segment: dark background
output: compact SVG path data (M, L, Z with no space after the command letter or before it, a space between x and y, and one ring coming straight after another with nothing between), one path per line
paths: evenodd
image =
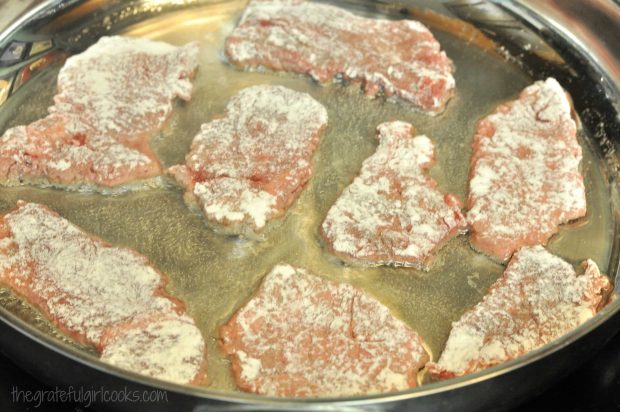
M558 382L550 389L528 401L512 411L544 411L548 412L561 411L620 411L620 332L598 353L593 353L591 360L576 359L576 363L585 363L573 373ZM23 371L16 365L0 353L0 412L36 412L40 411L51 412L57 412L106 411L102 408L98 409L96 404L88 408L74 404L61 404L45 403L36 409L33 404L13 403L11 391L14 386L24 390L42 390L48 387ZM144 410L148 410L148 405L142 404Z

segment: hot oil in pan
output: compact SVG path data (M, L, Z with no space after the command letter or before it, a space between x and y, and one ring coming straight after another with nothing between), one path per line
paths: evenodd
M430 117L394 103L365 99L358 86L343 87L337 84L321 86L304 77L286 74L244 72L226 63L222 56L223 39L238 19L244 2L230 2L159 17L130 28L125 34L163 40L178 44L198 40L201 44L200 68L195 79L192 102L178 104L168 128L153 139L152 145L166 167L182 162L201 124L222 115L228 99L243 88L258 84L279 84L310 94L328 108L329 124L314 158L316 173L284 219L270 225L264 242L250 242L216 234L206 226L202 217L188 210L182 199L182 191L176 188L149 190L113 197L30 188L4 188L0 190L0 211L9 210L20 199L46 204L74 223L112 243L130 247L149 257L153 263L170 276L168 291L186 301L208 343L210 387L217 389L235 390L228 362L217 346L217 330L251 294L265 274L277 263L284 262L307 268L330 279L353 283L378 298L423 336L436 358L448 336L451 322L480 300L488 287L501 274L503 267L470 249L466 235L453 239L441 250L429 273L407 268L353 268L342 265L322 248L318 229L329 208L358 172L362 163L376 148L375 127L383 121L404 120L413 123L419 132L428 135L436 145L437 165L430 171L442 190L454 193L464 200L467 192L467 175L475 122L501 102L515 97L520 90L532 82L518 67L436 28L432 30L456 65L457 93L441 116ZM601 162L590 147L586 136L580 136L584 152L583 170L588 190L588 217L565 227L550 242L549 249L574 263L586 258L593 258L603 269L607 269L611 236L611 211ZM0 132L9 127L30 122L44 115L55 91L54 71L24 87L0 114ZM0 303L32 324L56 336L61 335L34 311L5 290L0 292Z

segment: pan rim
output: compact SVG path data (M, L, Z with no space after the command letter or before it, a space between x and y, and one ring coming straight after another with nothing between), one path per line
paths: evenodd
M241 392L233 392L217 390L206 387L178 384L160 380L108 364L89 354L67 344L43 332L18 317L3 307L0 307L0 321L9 327L48 349L88 367L107 374L152 388L200 398L241 404L264 405L277 405L282 408L288 405L306 406L328 404L346 406L372 405L378 403L403 401L460 389L504 375L542 359L581 339L615 316L620 312L620 299L615 299L591 319L560 338L526 354L501 364L470 374L447 380L435 382L397 392L372 394L360 396L309 398L273 397Z

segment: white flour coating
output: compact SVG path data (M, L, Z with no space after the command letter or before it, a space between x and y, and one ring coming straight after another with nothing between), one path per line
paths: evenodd
M58 77L58 94L54 97L55 105L49 108L50 115L27 126L20 126L7 130L0 139L0 175L4 184L15 185L27 183L64 185L68 188L78 187L82 184L107 187L118 185L134 180L150 178L161 173L161 166L148 146L149 136L163 127L171 112L176 97L189 101L192 88L190 79L197 66L198 44L193 43L180 47L144 39L115 36L103 38L82 53L68 58Z
M198 54L198 43L191 43L182 47L177 47L167 43L138 38L113 36L102 38L94 45L82 53L69 58L60 72L58 78L59 93L55 96L55 105L49 110L53 112L80 113L80 120L102 134L131 142L142 133L149 133L162 127L172 111L172 102L177 97L188 101L191 97L192 85L189 79L197 66Z
M127 370L137 371L142 374L181 384L194 382L204 366L205 350L205 343L201 334L195 325L193 319L186 316L171 316L150 320L144 325L139 322L135 325L115 331L112 338L104 342L104 348L101 354L101 360Z
M79 341L101 347L101 340L106 330L116 330L120 324L148 314L155 320L164 317L178 317L177 312L182 312L182 306L165 295L163 291L165 281L161 274L153 268L146 258L128 249L114 247L88 234L43 206L32 203L19 202L17 209L5 215L0 224L0 281L12 288L29 302L40 309L60 329ZM161 364L160 359L164 354L154 351L141 355L140 367L133 359L125 359L128 365L136 365L135 372L149 371ZM188 365L181 363L175 366L171 362L159 377L163 378L187 371ZM200 334L189 317L184 317L184 322L191 325L195 331L186 338L195 343L195 333ZM154 331L150 336L156 340L165 340L169 333L159 336ZM179 356L197 357L195 351L179 353ZM114 359L120 362L123 352L114 354ZM185 332L179 332L179 340L185 339ZM107 349L108 353L115 349Z
M193 140L191 151L186 158L186 165L175 166L168 169L187 190L186 198L188 202L199 204L209 221L229 228L231 232L239 233L260 231L268 221L283 214L310 177L312 170L311 157L316 147L320 134L327 124L327 110L309 95L291 90L281 86L260 85L247 88L232 97L227 106L225 117L203 124L201 131Z
M341 396L396 391L415 386L417 373L429 359L419 336L403 322L393 317L387 307L350 285L322 279L305 270L287 265L277 265L266 277L256 293L221 330L222 346L232 359L238 385L244 390L272 396Z
M611 286L609 280L599 272L597 265L591 259L584 262L585 273L579 276L570 264L545 250L542 246L523 248L514 255L503 275L490 289L483 301L464 314L459 321L453 323L451 332L444 350L436 364L429 364L429 370L436 378L448 378L473 372L502 363L538 348L564 335L594 316L604 303L604 296Z
M544 244L558 229L558 225L585 215L586 211L585 187L579 169L582 153L576 138L576 126L571 116L571 107L564 91L555 79L550 78L545 81L538 81L524 90L519 99L500 106L496 111L479 122L475 138L471 166L468 204L469 208L468 219L472 227L472 241L475 247L501 260L507 260L512 253L524 245Z
M379 145L375 153L364 161L360 174L345 190L329 211L322 225L322 234L332 252L341 258L367 264L389 264L425 267L434 252L448 240L465 228L465 221L461 213L459 201L451 195L445 195L435 188L436 182L429 177L427 172L434 160L434 146L426 136L413 137L414 127L405 122L382 123L378 128Z
M258 229L264 227L267 221L278 214L276 197L265 191L252 187L250 181L224 177L205 181L196 184L193 192L203 205L207 219L219 222L242 222L247 219Z
M428 29L419 22L408 20L397 21L364 18L334 6L302 1L274 0L255 0L250 2L238 26L225 41L226 54L234 63L246 66L264 66L270 69L308 74L320 82L326 82L337 77L341 77L362 82L367 94L374 96L381 91L388 95L394 95L431 114L440 113L453 93L455 83L452 73L452 64Z

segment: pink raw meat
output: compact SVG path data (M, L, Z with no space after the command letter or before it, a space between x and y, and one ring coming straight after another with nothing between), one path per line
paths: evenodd
M186 165L173 166L168 170L187 190L185 198L188 204L200 207L210 223L226 233L243 234L255 237L265 226L267 222L284 214L311 176L313 169L311 157L327 124L327 113L324 107L309 95L280 86L261 85L247 88L232 97L227 106L225 117L204 124L201 131L194 139L190 153L186 156Z
M0 217L0 283L8 286L39 310L62 331L80 343L94 345L102 354L102 360L136 372L179 383L196 383L204 379L206 348L201 334L190 317L186 315L183 303L165 292L167 277L152 266L145 257L129 249L114 247L82 230L42 205L20 201L14 210ZM143 334L141 339L134 338L136 334Z
M367 95L374 96L382 91L387 96L396 96L428 114L436 114L442 111L454 92L455 81L452 75L452 63L430 31L420 22L409 20L389 20L365 18L331 5L295 0L252 0L246 9L238 26L226 40L225 45L226 54L233 63L247 67L263 66L269 69L306 74L323 83L338 78L362 83Z
M491 114L479 121L474 140L470 171L468 206L468 220L471 226L471 242L475 248L501 261L505 261L517 250L524 246L545 244L552 235L558 232L559 225L586 215L586 199L583 178L579 170L582 152L576 137L576 125L571 116L571 105L565 92L555 79L550 78L545 81L539 81L528 87L521 93L518 99L500 106Z
M568 333L595 315L607 302L607 296L612 286L608 278L601 274L596 264L591 259L582 263L584 273L579 276L570 264L545 250L542 246L523 247L514 255L501 278L493 284L481 303L465 313L452 327L446 346L437 363L429 363L428 371L435 379L445 379L470 373L502 363L534 350Z
M68 59L58 75L58 94L48 116L27 126L20 126L7 130L0 139L0 183L6 185L34 184L72 189L106 190L130 183L137 183L161 174L161 166L149 146L150 137L164 126L171 113L175 97L189 101L192 88L190 79L197 67L198 45L194 42L181 47L143 39L116 36L104 37L84 52Z
M397 121L382 124L377 128L379 145L375 153L364 161L360 174L345 190L329 211L321 227L322 234L331 252L346 261L369 265L399 265L426 268L436 251L451 238L457 235L466 228L466 221L461 213L459 200L451 194L444 194L436 188L436 183L426 172L434 164L434 147L428 136L413 136L414 130L412 124Z
M351 285L325 280L305 270L287 265L278 265L268 274L255 294L220 330L223 350L232 357L232 368L238 385L243 390L271 396L309 397L358 395L403 390L417 385L417 374L429 359L421 338L403 322L395 318L385 306Z

